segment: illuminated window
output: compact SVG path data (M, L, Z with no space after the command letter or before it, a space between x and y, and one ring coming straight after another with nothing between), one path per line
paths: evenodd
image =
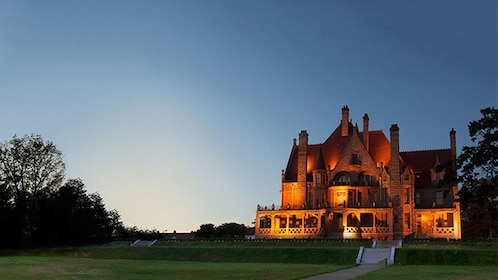
M449 212L450 213L441 213L437 215L436 222L436 226L439 227L453 227L453 213Z
M302 220L301 218L297 218L296 215L292 215L289 221L289 228L300 228L302 224Z

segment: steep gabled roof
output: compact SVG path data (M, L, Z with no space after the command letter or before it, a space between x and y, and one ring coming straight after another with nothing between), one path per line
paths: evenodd
M418 151L400 152L400 156L402 160L406 167L416 174L415 187L430 187L432 183L431 174L431 169L435 167L438 164L443 164L453 160L451 154L451 149L440 149L438 150L426 150Z
M297 181L297 176L298 156L298 146L294 145L293 145L285 171L283 180L286 182L293 182Z
M369 153L373 160L377 165L383 164L384 166L388 166L390 159L390 142L384 134L382 130L374 130L369 132ZM363 138L363 132L361 132L359 137Z
M400 152L400 155L404 162L412 171L417 172L415 171L429 170L434 167L436 163L445 163L452 160L451 153L451 149L440 149L436 150L426 150L418 151Z
M350 121L348 124L348 136L341 136L341 123L337 127L323 143L319 144L309 144L308 148L307 171L309 175L313 170L322 169L328 170L329 166L332 170L338 162L343 151L349 142L353 132L356 133L357 128L354 127ZM385 167L389 164L390 151L390 145L388 140L382 131L382 130L369 131L369 153L375 163L379 165L382 161ZM298 153L298 146L293 146L284 175L284 181L289 182L293 182L297 181ZM363 134L358 132L358 135L362 140Z
M354 127L350 121L348 124L348 136L344 137L341 134L341 123L338 126L326 140L322 145L322 151L324 159L325 164L333 169L339 160L341 153L347 145L349 138L352 134Z

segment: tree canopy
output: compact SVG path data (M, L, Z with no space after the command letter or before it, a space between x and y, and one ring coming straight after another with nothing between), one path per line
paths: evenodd
M0 223L7 226L0 229L0 238L4 241L0 246L14 248L22 247L74 245L107 241L111 238L115 229L122 226L119 215L115 210L107 211L102 199L98 193L87 194L82 179L70 179L64 182L65 178L65 166L62 160L62 154L52 142L43 140L40 135L27 135L21 138L15 136L10 140L0 144Z
M498 110L490 107L481 110L482 118L478 120L470 122L468 126L471 140L476 145L472 146L464 146L458 159L458 163L461 171L460 181L462 186L458 194L462 212L463 232L464 237L487 237L496 236L497 232L497 219L498 213L497 209L498 193L497 181L498 167Z
M230 223L224 223L216 227L212 224L205 224L201 225L199 229L196 231L195 238L209 238L232 239L241 239L245 238L245 235L247 228L244 224L240 224L232 222Z

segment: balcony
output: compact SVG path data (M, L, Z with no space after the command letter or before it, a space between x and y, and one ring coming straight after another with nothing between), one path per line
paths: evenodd
M332 186L375 186L379 187L380 185L381 184L377 181L367 182L363 181L357 182L353 181L345 182L341 182L331 181L329 185L329 187Z

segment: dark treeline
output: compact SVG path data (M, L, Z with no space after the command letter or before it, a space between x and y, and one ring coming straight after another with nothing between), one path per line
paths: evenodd
M103 200L98 193L87 194L82 179L65 179L65 166L62 160L62 154L52 142L44 141L39 135L28 135L21 138L15 136L10 140L0 144L0 222L2 226L0 232L0 248L22 248L56 246L64 246L106 242L112 238L117 229L122 228L119 213L114 210L108 211L105 207Z
M240 224L232 222L230 223L226 223L216 226L210 223L208 224L202 224L199 229L195 233L195 238L204 239L210 239L208 238L217 239L244 239L246 232L248 228L244 224Z

